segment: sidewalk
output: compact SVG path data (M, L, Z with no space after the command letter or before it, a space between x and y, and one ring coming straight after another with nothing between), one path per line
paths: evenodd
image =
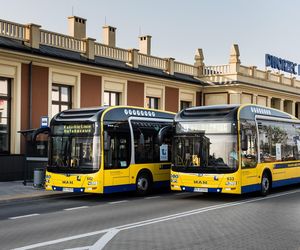
M0 182L0 203L13 201L20 200L34 199L56 195L62 194L64 192L54 191L45 191L44 189L40 188L35 188L32 183L27 183L26 187L23 185L23 181L12 181L10 182Z

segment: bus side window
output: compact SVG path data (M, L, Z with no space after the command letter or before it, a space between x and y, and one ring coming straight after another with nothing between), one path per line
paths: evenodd
M158 133L162 127L167 125L162 123L161 124L150 122L142 121L144 122L136 122L132 122L134 136L135 163L160 163L160 147L158 137ZM171 148L171 136L166 136L168 137L163 139L163 144L168 144L168 159L170 162Z
M299 135L295 137L295 126L291 123L275 121L259 121L259 127L260 149L260 154L261 162L266 162L287 161L296 160L299 156L298 144L300 149Z
M294 133L293 142L295 143L293 147L295 158L295 159L300 160L300 126L299 124L295 124L294 127L295 132Z
M242 129L246 139L247 139L247 144L246 142L247 148L243 150L240 144L240 149L241 147L242 168L252 168L256 167L257 163L257 133L256 126L254 121L243 121L241 129Z
M150 125L147 128L147 124L146 122L143 122L139 123L133 123L134 135L134 140L135 158L135 162L138 163L150 163L154 162L154 143L153 138L155 135L155 130L154 132Z
M110 146L104 150L104 165L105 169L109 169L126 168L129 166L130 162L130 138L129 127L123 124L119 124L114 127L107 127L106 125L105 129L107 132L107 138L110 140L108 144Z

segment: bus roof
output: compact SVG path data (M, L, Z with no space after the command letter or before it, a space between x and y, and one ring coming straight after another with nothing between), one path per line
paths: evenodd
M63 111L54 116L51 121L51 125L57 122L57 123L64 122L68 123L80 121L81 122L96 122L101 120L102 116L104 121L117 121L128 120L129 117L140 117L155 118L174 119L175 114L170 112L157 110L131 106L105 106L101 107L81 108L76 109L72 109Z
M285 112L275 109L267 107L251 104L244 104L246 105L238 104L232 105L216 105L187 108L178 113L175 118L175 121L200 119L207 120L237 120L237 118L242 119L249 119L254 120L256 115L274 117L288 119L296 119L295 117Z

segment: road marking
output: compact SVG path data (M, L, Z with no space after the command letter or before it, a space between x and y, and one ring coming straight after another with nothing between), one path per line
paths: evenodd
M145 199L151 199L160 198L162 196L152 196L144 198Z
M79 248L64 249L67 250L99 250L103 249L108 242L121 230L114 228L110 230L95 243L95 244L91 246L77 247Z
M108 242L121 230L114 228L110 230L103 236L92 246L88 249L91 250L99 250L103 249Z
M297 190L283 193L272 195L266 196L268 197L254 198L249 200L237 202L225 203L218 205L211 206L193 210L183 212L169 215L151 219L143 221L122 225L112 228L105 229L88 233L72 236L55 240L44 242L34 244L18 248L15 248L15 250L25 250L37 248L64 242L67 241L78 239L82 238L96 235L106 233L113 230L117 230L121 231L152 224L161 222L180 218L188 216L202 213L214 210L225 208L252 203L264 200L275 198L282 196L298 193L300 192L300 189Z
M23 218L31 217L41 215L39 214L35 213L37 214L31 214L20 216L12 217L8 218L12 220Z
M121 203L128 202L128 200L123 200L119 201L110 202L107 204L117 204Z
M63 249L66 250L89 250L89 246L84 246L86 247L82 247L67 249Z
M88 208L88 206L82 206L78 207L69 208L63 209L66 211L78 210L79 209Z

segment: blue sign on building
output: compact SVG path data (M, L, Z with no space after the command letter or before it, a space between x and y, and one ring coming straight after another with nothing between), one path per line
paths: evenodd
M41 118L41 122L40 127L43 128L48 127L48 117L46 116L42 116Z
M298 75L300 75L300 64L295 63L288 60L283 59L269 54L266 54L265 57L265 66L268 67L289 73L294 74L296 75L298 71Z

